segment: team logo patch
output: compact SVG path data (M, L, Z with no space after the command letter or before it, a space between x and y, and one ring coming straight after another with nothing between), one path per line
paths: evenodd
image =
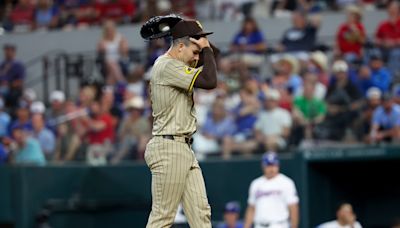
M194 72L194 68L188 67L186 65L185 69L185 73L188 74L192 74Z
M203 29L203 27L200 22L196 20L196 22L201 29Z

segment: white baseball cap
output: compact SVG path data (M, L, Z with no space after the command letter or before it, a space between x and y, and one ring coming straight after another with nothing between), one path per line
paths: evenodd
M278 90L273 89L269 89L265 91L265 96L267 100L274 100L276 101L280 99L280 94Z
M375 87L372 87L368 89L366 94L368 99L374 98L379 99L381 98L382 94L381 90L379 88Z
M348 65L345 61L341 60L336 60L338 61L335 61L332 67L332 71L333 73L346 72L348 71Z
M65 95L63 91L55 90L56 91L52 91L50 97L50 101L53 102L53 101L64 102L65 100Z
M44 103L40 101L36 101L31 104L30 109L31 113L37 114L36 113L42 114L43 113L44 113L46 108L45 107Z

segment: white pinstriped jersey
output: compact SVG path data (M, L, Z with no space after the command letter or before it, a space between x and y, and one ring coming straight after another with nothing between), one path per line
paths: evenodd
M181 61L173 58L166 54L159 57L156 61L151 71L150 90L154 121L152 133L154 135L192 135L196 130L196 118L193 97L193 89L194 83L202 68L191 68Z

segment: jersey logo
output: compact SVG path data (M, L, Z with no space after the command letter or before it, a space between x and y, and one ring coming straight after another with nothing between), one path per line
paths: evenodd
M194 68L188 67L186 65L185 69L185 73L188 74L192 74L194 72Z
M196 22L201 29L203 29L203 27L199 21L197 19Z

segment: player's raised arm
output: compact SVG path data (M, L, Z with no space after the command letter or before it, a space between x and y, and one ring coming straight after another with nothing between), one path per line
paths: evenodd
M196 44L201 50L204 59L202 60L204 61L203 70L202 70L194 83L194 87L197 88L208 89L212 89L216 88L217 84L217 69L216 62L213 51L207 38L205 37L201 37L200 39L190 38L190 41Z

